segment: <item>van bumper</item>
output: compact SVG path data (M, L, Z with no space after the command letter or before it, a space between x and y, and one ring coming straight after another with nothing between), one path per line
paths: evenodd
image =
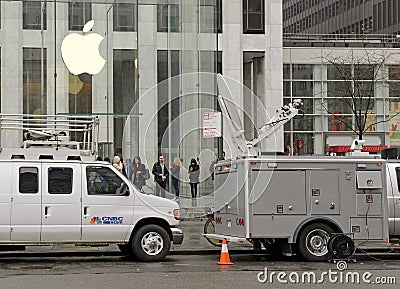
M173 244L179 245L182 244L184 236L182 230L178 228L171 228L172 235L173 237L172 242L173 240Z

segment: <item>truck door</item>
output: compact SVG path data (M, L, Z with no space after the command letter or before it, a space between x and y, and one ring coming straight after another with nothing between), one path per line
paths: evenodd
M0 174L3 178L3 180L8 180L3 182L2 181L2 185L0 189L0 241L9 241L10 239L11 210L12 183L12 182L8 181L12 179L12 164L7 162L2 162L4 163L0 163Z
M388 164L388 191L387 193L388 197L388 201L389 211L388 213L389 217L389 235L394 236L400 236L400 164Z
M2 172L2 178L11 180L12 188L11 217L11 241L40 241L41 219L41 176L41 163L17 162L12 163L12 175L6 172ZM7 181L2 183L2 188L7 185Z
M82 188L81 183L81 164L75 163L42 163L42 224L41 241L79 241L81 238L81 192Z
M82 220L82 241L120 241L125 240L127 233L132 221L133 215L134 193L130 192L128 184L113 170L109 167L105 166L101 166L87 165L84 174L86 177L82 181L84 189L82 196L83 203Z

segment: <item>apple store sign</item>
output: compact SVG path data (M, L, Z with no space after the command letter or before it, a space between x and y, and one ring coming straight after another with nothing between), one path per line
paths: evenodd
M84 73L95 75L99 73L104 66L106 61L99 53L99 45L104 38L99 34L95 33L87 33L93 28L94 20L89 20L82 29L82 34L72 33L66 36L63 40L61 46L61 52L63 60L67 68L72 74L77 75Z

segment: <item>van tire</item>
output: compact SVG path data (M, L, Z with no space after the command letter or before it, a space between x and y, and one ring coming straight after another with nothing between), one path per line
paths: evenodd
M131 242L132 247L134 256L140 261L149 262L161 261L165 258L168 253L170 249L171 244L171 240L166 230L161 226L151 224L153 225L145 225L137 230L134 235Z
M301 232L298 239L297 244L297 252L300 256L308 261L325 261L329 258L328 243L330 236L335 231L329 225L322 223L312 223L304 228Z

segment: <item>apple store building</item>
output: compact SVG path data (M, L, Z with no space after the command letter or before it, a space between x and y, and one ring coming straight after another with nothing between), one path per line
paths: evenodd
M215 97L200 97L199 91L205 86L209 91L214 86L211 77L196 77L194 84L198 97L184 101L179 99L173 100L172 95L184 94L185 89L195 92L187 83L183 84L178 75L202 72L214 73L218 71L217 32L218 27L216 1L206 0L133 0L73 0L43 1L28 0L24 1L1 1L1 26L0 30L1 62L1 112L40 115L98 115L100 119L100 157L111 157L116 154L123 155L128 158L145 153L144 143L138 140L145 137L138 133L142 118L151 118L147 131L148 161L155 162L158 153L198 157L204 146L218 152L218 142L214 139L202 139L199 131L194 130L185 138L168 125L184 111L201 107L214 109L216 104ZM1 133L1 146L20 147L24 134L16 136L11 133ZM169 148L172 142L178 143L173 152ZM183 145L189 138L192 144ZM197 114L191 121L198 121ZM140 105L138 99L143 98ZM180 125L178 120L174 125ZM183 151L187 146L188 152Z

